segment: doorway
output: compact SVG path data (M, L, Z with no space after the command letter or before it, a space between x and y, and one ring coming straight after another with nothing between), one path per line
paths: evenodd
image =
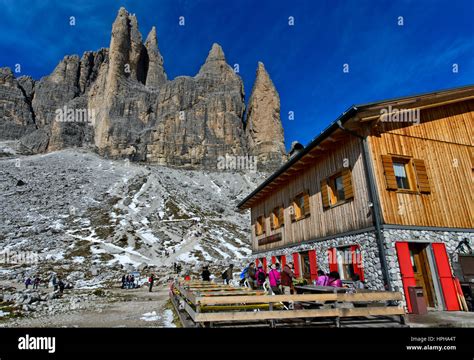
M311 268L309 254L308 252L302 252L300 253L301 263L302 277L309 283L311 283Z
M422 287L424 296L427 302L427 306L434 307L435 305L433 278L428 260L428 244L418 243L410 243L408 244L410 254L411 262L413 268L414 278L417 286Z

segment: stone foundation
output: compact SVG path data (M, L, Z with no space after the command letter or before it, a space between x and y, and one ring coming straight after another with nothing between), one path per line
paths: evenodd
M311 250L316 250L317 264L319 269L329 273L329 265L328 248L339 247L354 245L359 245L361 250L365 281L367 288L377 290L384 290L384 285L378 248L374 231L370 231L353 235L348 235L299 245L283 249L273 250L253 255L252 260L266 258L268 263L271 263L271 256L287 256L287 262L293 262L292 254L296 252L301 252ZM399 241L403 241L429 243L436 243L441 242L445 243L446 247L451 263L458 260L455 250L459 242L465 238L470 239L471 244L474 244L474 232L459 231L425 230L393 229L383 229L385 251L390 281L392 289L398 291L403 291L403 287L396 249L394 244Z

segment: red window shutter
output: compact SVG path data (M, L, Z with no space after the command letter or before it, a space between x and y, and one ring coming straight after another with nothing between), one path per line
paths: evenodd
M276 263L276 258L277 257L273 256L271 258L271 263L274 264Z
M407 304L408 312L412 311L411 303L409 298L408 287L412 286L416 286L416 282L414 276L413 267L411 261L410 253L409 248L407 242L396 242L396 248L398 259L402 280L406 302Z
M294 271L295 276L298 277L300 276L299 256L299 254L297 253L293 253L293 257Z
M364 281L364 275L362 257L360 250L360 246L358 245L353 245L352 247L351 245L352 262L354 273L359 275L361 281Z
M456 311L460 310L454 279L446 250L445 243L433 243L432 246L436 264L437 268L438 275L441 285L447 311Z
M259 264L259 259L256 259L255 262L257 268Z
M282 255L281 258L281 268L283 268L286 264L286 255Z
M314 250L307 251L308 252L310 264L310 270L311 280L317 280L318 276L317 274L318 270L317 266L316 251Z
M267 260L266 258L262 258L262 263L263 269L266 274L267 271Z
M336 249L334 248L329 248L328 251L328 258L329 268L330 272L336 271L336 272L338 271L337 254Z

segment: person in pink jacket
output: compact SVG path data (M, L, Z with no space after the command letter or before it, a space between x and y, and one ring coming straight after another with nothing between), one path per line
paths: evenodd
M316 282L316 285L319 286L327 286L329 281L329 277L321 270L318 270L318 278Z
M330 272L327 286L340 287L342 287L342 281L340 280L340 276L338 272L336 271L332 271L334 272Z
M271 264L271 269L268 275L270 286L274 294L277 295L281 294L280 286L281 282L281 277L280 272L278 268L280 264Z

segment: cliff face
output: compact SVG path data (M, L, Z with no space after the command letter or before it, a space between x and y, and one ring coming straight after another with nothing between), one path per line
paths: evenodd
M213 45L206 60L194 77L182 76L169 81L165 72L163 58L158 48L157 31L153 26L143 44L136 17L121 8L113 25L109 49L83 53L82 57L66 56L51 74L36 82L27 78L16 80L11 73L0 77L0 103L4 110L0 115L1 137L20 138L23 149L28 152L51 151L73 146L90 146L103 156L169 165L217 168L218 156L233 155L254 155L258 157L260 169L271 171L280 164L285 155L282 128L279 115L279 97L266 71L260 65L249 106L247 126L244 131L245 102L242 80L227 63L222 48L217 44ZM78 114L85 114L86 118L78 119ZM58 111L65 116L58 119Z
M0 68L0 133L2 138L7 139L16 139L32 131L36 128L34 122L34 114L31 108L31 100L30 95L34 86L34 82L29 78L22 77L17 80L9 68ZM26 86L23 89L22 85Z

